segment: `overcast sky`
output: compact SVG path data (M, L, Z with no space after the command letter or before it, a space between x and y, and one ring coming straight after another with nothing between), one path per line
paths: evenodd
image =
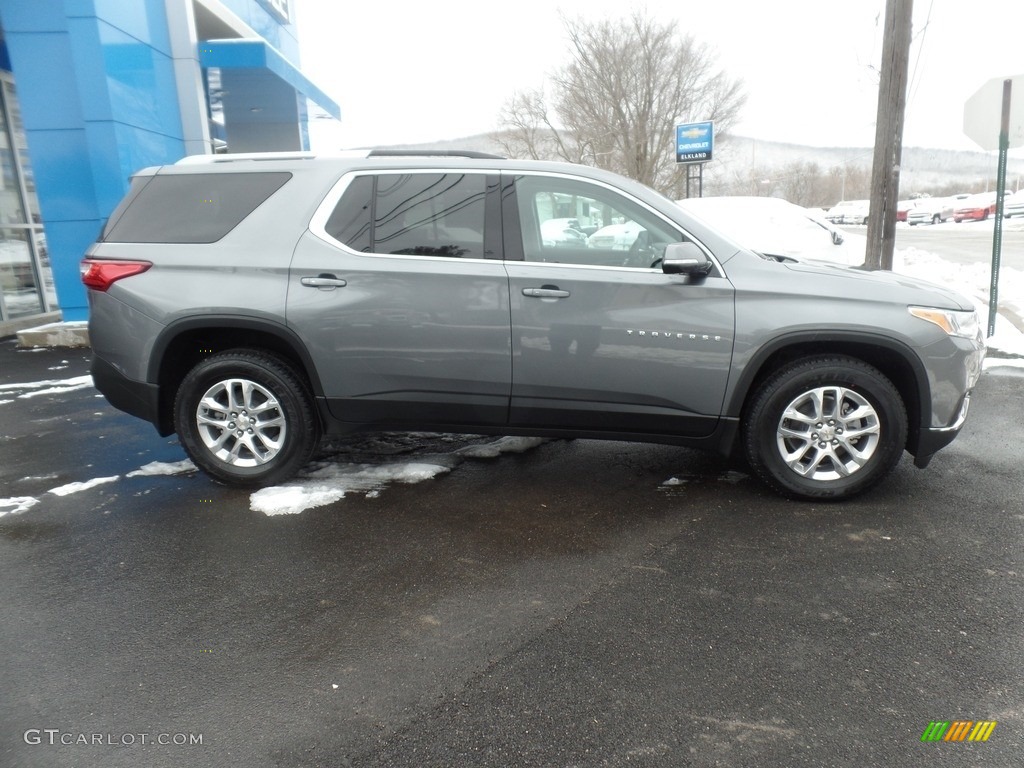
M299 0L295 3L304 71L341 105L341 124L317 121L312 136L316 150L454 139L497 129L501 107L514 91L544 86L546 76L566 62L568 47L560 12L572 19L627 15L636 4L601 0L573 3L556 0L389 2L383 0L356 3L333 0ZM716 51L720 67L744 82L748 100L734 133L758 139L822 146L872 146L882 43L885 0L782 0L770 3L753 0L676 0L642 5L657 19L672 20ZM963 132L964 102L990 78L1024 74L1024 2L1017 0L915 0L904 146L957 149L979 149Z

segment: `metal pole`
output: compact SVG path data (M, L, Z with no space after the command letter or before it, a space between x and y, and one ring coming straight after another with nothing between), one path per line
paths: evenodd
M995 326L998 307L998 283L1001 252L1003 213L1008 149L1009 145L1009 129L1012 83L1012 79L1005 79L1003 85L1002 108L999 141L999 153L997 177L997 200L994 227L988 323L987 336L992 337L995 332Z

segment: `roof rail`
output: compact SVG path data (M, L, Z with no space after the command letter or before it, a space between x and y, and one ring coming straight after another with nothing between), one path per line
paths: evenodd
M240 153L200 154L187 156L177 161L175 165L198 165L235 162L240 161L310 160L319 157L354 157L363 158L367 156L367 150L348 150L324 155L308 151L292 151L270 152Z
M368 157L429 157L433 156L444 157L457 157L477 159L506 159L504 156L472 150L413 149L374 149L369 152Z
M279 160L311 159L316 156L313 152L267 152L245 153L200 154L187 156L177 161L176 165L196 165L242 161L259 160L267 161Z

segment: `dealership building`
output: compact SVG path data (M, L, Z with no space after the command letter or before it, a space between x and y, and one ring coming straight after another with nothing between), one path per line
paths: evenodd
M87 301L79 274L79 261L128 187L129 176L140 168L174 162L187 155L221 152L309 150L308 119L311 113L340 120L339 107L300 71L294 0L0 0L0 335L62 317L67 322L87 319Z

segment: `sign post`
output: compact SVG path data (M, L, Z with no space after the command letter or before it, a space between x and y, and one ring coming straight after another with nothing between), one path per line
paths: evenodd
M676 164L686 164L686 197L690 198L690 184L693 177L691 171L692 165L697 165L698 171L698 197L702 196L703 186L703 166L713 158L714 138L713 120L700 122L676 125Z
M1012 103L1013 85L1018 84L1018 93L1024 96L1024 74L1010 78L997 78L989 81L966 102L964 116L964 133L986 150L998 149L997 182L997 203L995 215L987 333L988 338L994 335L998 304L998 283L1001 255L1006 170L1008 148L1024 146L1024 98L1018 96L1017 106ZM999 104L999 120L995 122L996 104Z

